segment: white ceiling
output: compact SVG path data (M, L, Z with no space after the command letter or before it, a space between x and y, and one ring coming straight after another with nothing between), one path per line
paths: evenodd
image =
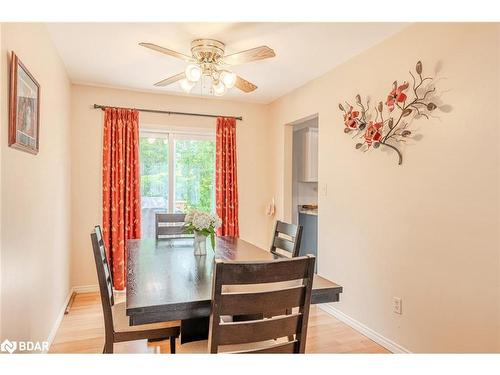
M96 85L179 94L184 94L177 83L163 88L154 88L153 83L183 71L186 63L181 60L138 46L139 42L151 42L190 55L190 42L197 38L210 38L220 40L226 44L226 55L262 45L267 45L276 51L276 58L235 66L232 70L259 87L256 91L246 94L234 88L221 98L268 103L313 79L322 75L338 65L403 29L407 23L49 23L47 26L72 82ZM192 95L208 94L199 86L193 89Z

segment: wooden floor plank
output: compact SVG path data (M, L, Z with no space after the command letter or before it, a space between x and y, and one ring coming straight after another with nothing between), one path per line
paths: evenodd
M104 324L99 293L82 293L76 295L69 313L63 319L50 349L49 353L101 353L104 342ZM313 305L310 312L306 349L306 353L388 353L388 351L365 336ZM114 349L116 353L171 353L168 341L148 343L145 339L131 342L115 344ZM115 296L115 302L122 302L126 297L118 292Z

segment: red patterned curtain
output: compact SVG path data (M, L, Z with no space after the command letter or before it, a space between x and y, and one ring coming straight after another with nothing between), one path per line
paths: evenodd
M216 210L218 215L222 220L222 224L217 233L219 236L239 237L238 210L237 168L236 157L236 120L233 118L225 118L217 117L216 142Z
M138 110L110 108L106 108L104 119L103 152L103 236L111 269L115 289L124 290L126 281L126 246L127 240L140 238L141 220L140 189L139 150L139 115Z

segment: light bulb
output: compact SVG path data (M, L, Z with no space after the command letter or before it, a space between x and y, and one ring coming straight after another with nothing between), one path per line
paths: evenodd
M222 81L217 81L219 82L214 83L212 87L215 96L221 96L225 94L227 90L226 86L224 85Z
M188 81L192 82L196 82L200 79L202 75L202 71L200 67L197 65L193 64L189 64L186 68L185 70L185 74Z
M187 93L189 93L194 86L195 86L195 82L191 82L186 79L181 79L183 80L179 81L180 87Z
M236 75L235 73L227 71L222 71L220 74L220 79L229 90L231 88L235 86L237 76Z

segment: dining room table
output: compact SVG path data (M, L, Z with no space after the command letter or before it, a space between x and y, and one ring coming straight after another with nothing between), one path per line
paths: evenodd
M229 261L267 261L283 257L238 238L226 237L216 237L215 250L207 245L207 255L194 255L192 238L160 239L148 239L128 240L127 247L126 312L131 325L137 325L176 320L181 320L181 343L206 339L208 334L208 328L211 305L214 258ZM316 274L313 280L311 304L319 304L339 301L343 287Z

